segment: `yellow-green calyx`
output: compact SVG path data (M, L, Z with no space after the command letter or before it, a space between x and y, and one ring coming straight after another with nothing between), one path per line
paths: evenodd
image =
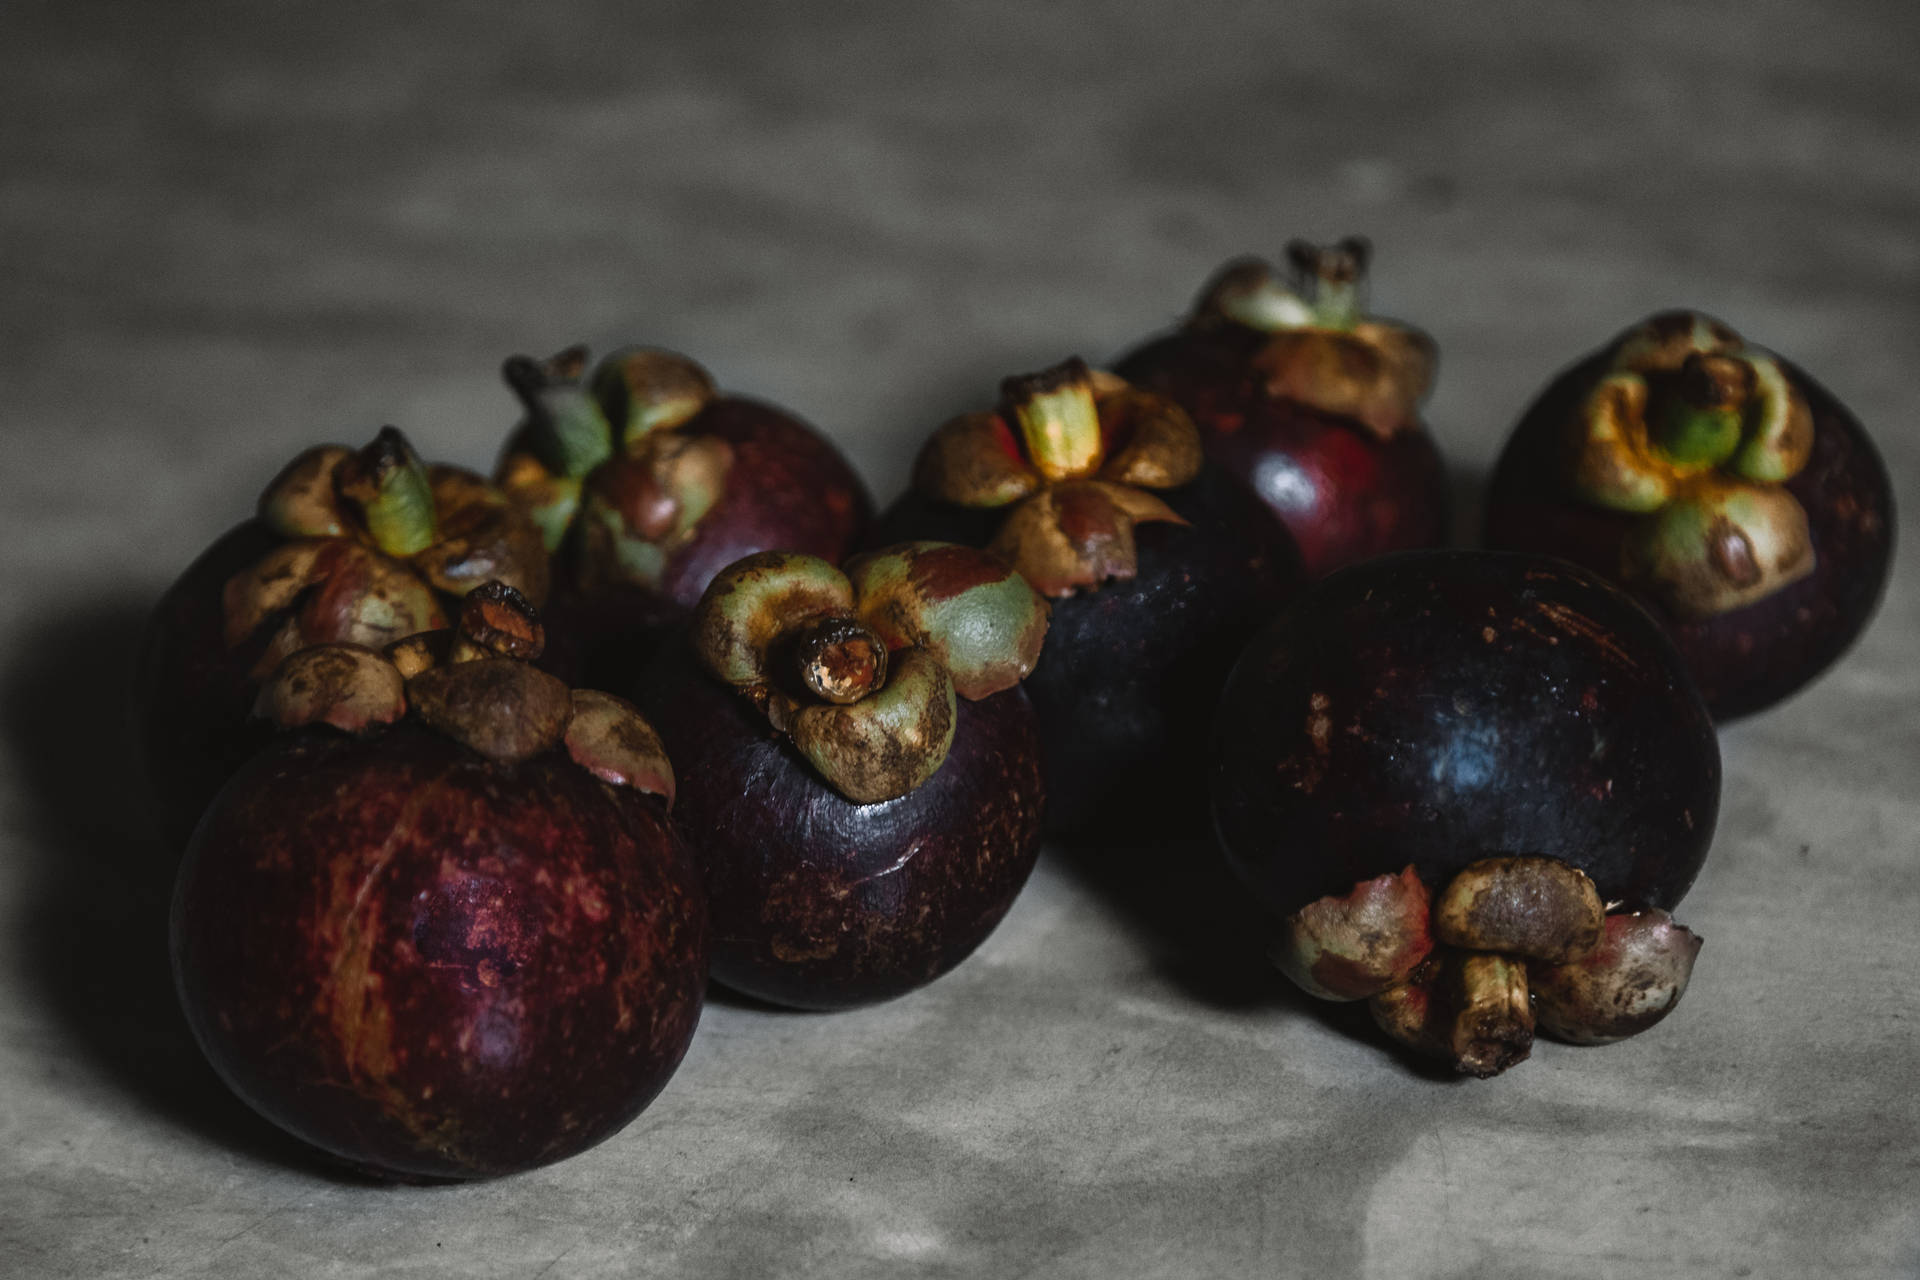
M454 628L414 634L379 651L352 643L327 643L302 648L282 660L261 687L253 713L283 729L320 725L365 736L408 716L496 763L511 764L559 747L603 782L660 795L671 805L674 777L658 735L631 705L614 696L590 690L569 690L563 682L530 664L543 648L544 631L532 604L515 588L493 579L468 594Z
M267 625L276 625L251 673L262 680L287 656L309 645L338 642L379 648L415 632L446 626L438 596L463 597L490 578L506 581L536 601L545 599L548 561L536 531L506 497L473 474L448 466L423 466L401 432L389 427L361 451L331 444L310 449L287 466L262 493L258 509L261 523L287 540L226 582L223 599L225 643L238 650Z
M1620 337L1606 371L1579 404L1572 423L1571 484L1574 494L1588 503L1637 517L1622 543L1621 575L1681 617L1708 618L1762 599L1812 572L1815 560L1805 511L1783 484L1806 465L1813 443L1812 411L1774 356L1747 345L1728 327L1696 312L1658 314Z
M673 353L644 347L626 347L606 357L587 379L587 349L575 346L543 362L519 355L507 361L504 372L527 413L504 453L496 480L539 525L549 551L557 551L573 536L576 570L584 586L613 582L657 586L671 553L691 539L698 523L721 498L733 459L733 449L721 439L680 434L673 430L698 416L718 394L710 377L697 363Z
M1286 274L1262 258L1246 257L1231 261L1206 284L1188 322L1192 329L1233 325L1269 336L1249 359L1270 396L1299 402L1354 421L1382 440L1418 426L1418 407L1431 389L1437 353L1430 338L1415 328L1366 315L1364 299L1371 245L1361 237L1349 237L1330 247L1296 241L1288 246Z
M1149 489L1175 489L1196 477L1204 460L1199 435L1191 419L1174 403L1074 358L1040 373L1005 379L999 411L962 414L943 425L922 449L915 468L915 489L929 497L975 509L1011 508L990 548L1046 596L1060 597L1136 573L1133 527L1141 521L1185 522Z
M1048 605L1007 566L984 551L938 543L915 543L876 552L850 563L846 574L818 557L766 551L734 563L718 574L695 609L692 638L697 657L710 672L749 697L837 791L856 803L876 803L908 794L937 772L951 749L958 696L976 699L1012 686L1033 667L1044 634Z

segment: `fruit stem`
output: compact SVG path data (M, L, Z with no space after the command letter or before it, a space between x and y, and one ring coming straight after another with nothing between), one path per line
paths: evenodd
M543 463L553 472L565 478L580 479L613 454L613 430L598 403L578 379L564 376L559 370L585 363L585 349L571 348L545 363L518 354L504 361L503 376L526 409L529 431L528 441Z
M470 592L463 602L449 659L453 663L500 657L531 661L539 657L544 648L544 629L533 606L521 592L500 580L492 579Z
M1286 254L1294 275L1294 291L1309 302L1316 324L1323 328L1350 329L1361 320L1364 310L1364 287L1372 246L1364 237L1350 236L1331 246L1318 246L1303 240L1292 241L1287 247Z
M1003 412L1015 422L1034 467L1050 482L1089 476L1097 470L1103 458L1103 445L1089 367L1075 356L1054 367L1032 374L1007 378L1002 384Z
M824 618L803 626L792 639L800 682L815 696L833 705L851 705L884 683L887 666L888 647L871 629L849 617Z
M404 435L394 426L385 426L371 443L339 464L334 473L335 490L342 501L360 517L378 550L390 556L404 559L425 550L437 540L437 522L432 490L426 469Z
M1674 393L1659 398L1660 407L1649 424L1655 444L1674 462L1687 466L1712 466L1726 460L1738 449L1743 427L1743 409L1752 383L1751 368L1736 358L1697 354L1689 356L1679 374Z

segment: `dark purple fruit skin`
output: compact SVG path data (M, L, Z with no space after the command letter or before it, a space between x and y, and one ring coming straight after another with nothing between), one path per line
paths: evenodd
M697 667L683 644L672 644L645 673L635 699L660 733L677 770L674 821L704 870L713 923L712 976L732 989L772 1003L803 1009L841 1009L895 998L950 971L977 948L1005 915L1036 863L1044 801L1036 716L1018 686L975 702L959 699L953 745L945 764L919 789L892 801L860 806L841 797L745 700Z
M1550 558L1477 551L1401 552L1338 572L1309 589L1247 648L1223 694L1211 756L1211 786L1217 835L1230 864L1272 913L1284 916L1321 897L1412 864L1433 888L1471 861L1502 854L1552 856L1591 875L1604 901L1671 909L1692 883L1708 851L1717 814L1721 766L1712 723L1669 638L1628 596L1584 569Z
M1151 341L1119 360L1115 371L1135 385L1166 395L1187 410L1200 428L1207 457L1251 487L1285 524L1296 542L1306 573L1315 579L1340 567L1394 551L1439 546L1447 540L1449 501L1445 464L1429 433L1416 425L1382 441L1354 421L1269 394L1250 360L1268 336L1247 327L1224 325L1216 329L1179 331Z
M1048 787L1047 828L1056 833L1082 835L1196 833L1205 827L1204 747L1220 688L1244 642L1302 583L1298 557L1283 526L1237 482L1210 465L1191 484L1158 495L1190 524L1150 523L1135 527L1139 571L1134 578L1055 600L1045 647L1025 687L1041 720L1043 765ZM909 493L880 517L875 544L926 538L986 545L1003 515L957 508Z
M1811 407L1815 426L1813 450L1806 467L1784 484L1806 511L1816 563L1813 573L1768 598L1708 620L1675 617L1650 595L1634 593L1671 633L1716 720L1725 721L1766 708L1812 681L1848 649L1874 615L1888 580L1895 533L1894 505L1888 472L1869 438L1851 413L1803 371L1783 360L1780 364ZM1586 504L1566 493L1563 458L1565 423L1605 368L1605 352L1561 374L1526 412L1498 461L1489 489L1485 539L1488 546L1559 555L1610 577L1620 570L1620 546L1634 518Z
M658 1093L685 1053L703 1002L709 930L697 870L654 797L600 783L557 751L504 767L425 730L404 725L368 742L317 729L282 737L235 775L198 828L177 883L172 930L175 979L193 1033L219 1073L244 1100L284 1129L364 1172L404 1181L489 1177L527 1169L580 1152L620 1130ZM380 981L335 1004L338 986L362 971Z
M284 541L255 519L232 528L202 553L160 599L146 627L128 710L151 804L169 851L182 849L207 804L236 769L268 740L268 731L248 721L256 690L247 676L277 626L262 626L254 639L233 652L224 645L223 591L227 581Z
M747 554L778 549L813 555L837 564L858 545L873 517L873 501L863 482L840 451L818 431L784 410L745 397L720 397L675 432L687 438L710 437L726 441L734 451L722 498L700 518L689 541L669 555L657 589L619 583L582 587L577 571L561 573L547 619L551 657L541 665L584 687L616 689L629 686L663 638L684 622L716 573Z

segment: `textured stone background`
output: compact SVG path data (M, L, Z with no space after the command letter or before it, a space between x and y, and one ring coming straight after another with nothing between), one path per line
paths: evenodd
M399 423L432 455L484 466L515 414L496 369L506 353L642 339L695 353L727 385L791 404L841 439L883 497L899 487L918 436L1011 373L1078 351L1098 360L1171 321L1224 256L1361 230L1377 241L1377 309L1425 324L1445 353L1431 418L1470 498L1517 411L1551 372L1653 307L1709 308L1815 371L1875 430L1908 511L1918 512L1915 335L1920 332L1920 29L1912 4L1101 4L21 4L0 11L0 920L0 1273L24 1276L1361 1276L1374 1277L1920 1275L1919 914L1920 550L1909 532L1878 625L1823 684L1723 736L1727 782L1716 852L1681 914L1709 939L1686 1005L1657 1033L1605 1051L1548 1046L1490 1084L1431 1080L1287 993L1206 919L1200 896L1137 886L1126 859L1047 860L1002 930L955 975L895 1005L836 1017L778 1015L716 1001L679 1076L631 1129L573 1162L488 1186L379 1190L322 1176L211 1079L173 1015L146 845L113 733L132 635L157 592L300 446Z

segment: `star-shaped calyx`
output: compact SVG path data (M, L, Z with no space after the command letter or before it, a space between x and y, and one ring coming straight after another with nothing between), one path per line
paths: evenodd
M262 686L253 714L285 730L320 724L353 735L371 735L408 717L499 764L513 764L558 747L603 782L655 794L671 805L675 778L659 737L627 701L595 690L570 690L564 682L532 665L544 646L544 631L532 606L521 593L503 583L491 580L466 596L455 627L413 635L380 651L350 642L306 647L286 657Z
M1046 596L1061 598L1137 572L1134 526L1141 522L1187 523L1151 490L1175 489L1196 477L1203 461L1199 435L1190 417L1173 402L1073 358L1048 370L1004 380L999 410L962 414L940 427L921 450L913 482L923 495L968 508L1007 510L990 548Z
M1193 329L1232 324L1267 336L1249 359L1255 376L1269 396L1300 402L1351 420L1381 440L1418 427L1418 407L1432 389L1437 351L1430 337L1416 328L1365 314L1364 293L1371 248L1365 238L1350 237L1325 248L1298 240L1288 246L1286 273L1262 258L1248 257L1229 262L1206 284L1187 323Z
M424 465L402 433L389 425L361 450L334 445L315 447L294 460L271 482L259 501L258 518L285 542L226 582L223 595L224 639L229 649L238 649L266 627L274 628L250 674L261 680L285 657L309 645L338 641L377 648L414 633L446 626L441 597L461 598L488 580L503 580L538 601L547 590L548 559L536 533L505 496L471 473L455 467Z
M523 505L540 527L549 551L558 552L571 536L575 571L582 587L618 582L657 588L670 555L693 539L697 524L721 498L735 455L726 440L678 432L717 397L716 385L701 366L681 354L632 346L612 353L586 378L588 350L575 346L544 361L518 355L505 362L504 376L524 406L526 417L508 443L496 477L501 488Z
M1651 594L1678 617L1707 618L1756 602L1814 571L1815 559L1806 512L1783 484L1806 465L1814 441L1811 409L1775 356L1748 345L1726 325L1697 312L1677 311L1654 316L1620 336L1603 373L1575 409L1568 427L1567 454L1571 490L1586 503L1635 517L1622 546L1621 578Z
M905 795L933 776L946 759L953 741L957 696L975 701L1014 686L1034 667L1046 632L1049 606L1018 573L985 551L942 543L908 543L856 557L842 570L814 556L768 551L739 560L717 574L694 611L692 634L696 655L709 672L745 695L837 791L856 803L877 803Z

